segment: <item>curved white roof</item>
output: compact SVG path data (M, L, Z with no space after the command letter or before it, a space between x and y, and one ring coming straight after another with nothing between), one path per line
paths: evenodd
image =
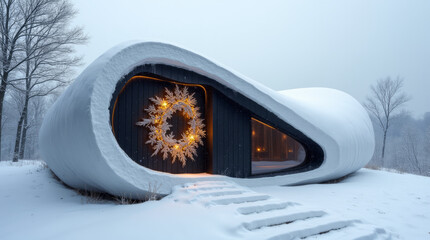
M374 148L374 134L372 125L368 115L359 102L345 93L333 89L319 88L296 89L277 92L257 82L238 75L192 52L167 44L152 42L126 43L113 48L94 61L65 91L47 113L40 131L40 147L42 156L54 173L70 186L83 189L102 191L117 195L124 195L142 199L155 185L160 187L156 190L161 194L169 194L174 185L192 181L211 180L229 180L250 186L258 186L280 184L284 185L291 184L313 183L337 178L355 171L364 166L371 159ZM304 134L321 146L324 152L324 161L320 167L311 171L279 176L248 179L206 174L171 174L152 170L135 163L121 148L111 131L109 106L118 81L136 67L144 64L164 64L183 68L207 76L255 101Z

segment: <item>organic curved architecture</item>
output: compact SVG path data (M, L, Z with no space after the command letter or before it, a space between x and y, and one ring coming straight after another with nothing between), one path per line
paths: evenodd
M67 184L76 188L106 192L116 195L126 195L135 198L143 198L152 191L151 186L158 186L157 193L169 195L173 186L187 182L206 180L231 180L247 186L280 185L312 183L338 178L353 172L364 166L372 156L374 148L374 132L368 115L359 102L347 94L333 89L319 88L296 89L277 92L259 83L236 74L192 52L167 44L153 42L127 43L113 48L94 61L65 91L47 113L40 131L40 145L42 157L53 171Z

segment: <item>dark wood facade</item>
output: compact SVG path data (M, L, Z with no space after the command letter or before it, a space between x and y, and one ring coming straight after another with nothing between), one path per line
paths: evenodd
M174 173L198 173L207 171L207 148L206 137L204 140L204 145L197 148L197 156L193 159L196 161L188 161L184 168L178 160L172 163L170 159L163 160L161 153L151 157L153 151L152 146L144 143L147 141L149 130L145 127L137 126L136 123L142 119L148 117L144 110L154 103L149 99L158 96L164 96L166 88L171 90L175 90L175 84L169 81L163 81L150 78L135 78L128 81L121 91L117 98L112 118L112 128L116 138L120 146L129 156L132 159L143 166L156 170ZM188 127L187 121L182 117L180 112L176 112L168 122L172 125L171 132L176 136L180 136ZM205 90L199 86L191 86L187 85L188 91L194 94L194 98L200 103L198 106L204 118L205 108Z
M230 89L214 80L187 70L170 66L158 64L147 64L136 68L122 79L118 83L112 98L110 109L112 118L112 128L119 145L136 163L154 170L172 173L192 173L205 172L236 177L253 177L292 173L311 170L321 166L323 159L323 152L320 146L271 112L256 103L252 100ZM163 160L160 154L151 158L152 151L150 146L145 143L148 132L146 128L136 126L135 123L147 115L144 111L150 103L149 98L155 96L162 96L165 87L172 89L175 84L187 84L190 92L194 92L205 122L207 135L203 146L198 147L198 156L194 162L187 160L186 166L182 167L179 162L171 163L171 159ZM260 175L251 175L251 117L269 124L292 137L302 144L306 151L306 160L299 166L276 172ZM186 126L186 122L179 117L173 117L174 132L181 132ZM133 76L146 76L135 80L129 81ZM152 80L148 78L154 78L159 80Z
M224 96L224 95L217 91L212 91L211 100L212 98L212 112L213 116L212 121L213 137L212 154L212 169L211 173L226 175L236 177L247 177L250 175L251 167L250 161L251 157L251 130L250 113L238 104Z

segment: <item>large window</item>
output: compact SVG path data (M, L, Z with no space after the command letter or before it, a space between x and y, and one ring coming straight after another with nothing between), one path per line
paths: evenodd
M306 155L303 146L298 142L292 138L278 130L264 123L252 118L252 174L259 174L273 172L297 166L301 164L305 159Z

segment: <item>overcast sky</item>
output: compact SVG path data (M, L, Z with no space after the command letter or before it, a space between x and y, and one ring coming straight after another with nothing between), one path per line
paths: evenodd
M326 87L335 88L346 92L363 102L369 92L369 86L381 78L401 76L405 81L404 91L411 95L413 99L405 106L417 117L421 117L424 112L430 111L430 1L396 0L360 0L348 1L344 0L282 1L197 1L87 0L72 0L79 12L74 23L84 27L90 38L89 44L78 48L78 52L84 56L85 67L105 51L122 42L130 40L158 41L171 43L192 51L265 84L276 90L307 87Z

